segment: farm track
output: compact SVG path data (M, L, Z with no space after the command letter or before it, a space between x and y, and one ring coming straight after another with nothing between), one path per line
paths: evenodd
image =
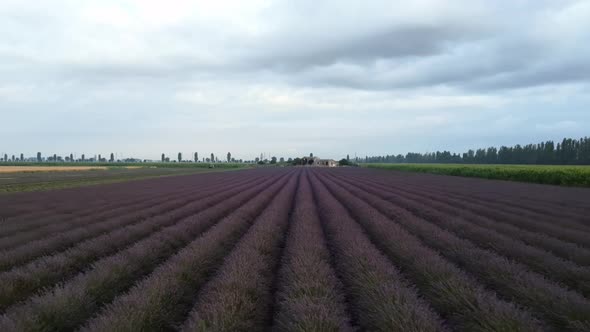
M590 202L590 190L362 169L267 168L236 172L199 174L50 192L0 196L0 314L0 331L133 331L138 330L233 331L590 331Z

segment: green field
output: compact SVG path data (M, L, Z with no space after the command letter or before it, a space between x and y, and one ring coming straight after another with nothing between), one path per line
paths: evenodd
M590 187L590 166L541 165L482 165L478 164L474 165L456 164L362 164L363 167L386 169L404 171L428 173L457 176L516 181L569 186L579 186Z
M169 176L186 175L199 173L235 170L246 167L242 164L232 164L226 163L215 164L213 168L209 168L209 163L100 163L0 163L0 194L7 193L38 191L104 184L146 179ZM36 167L43 166L61 167L65 169L73 165L72 170L49 171L26 171L3 173L1 168L5 166L32 166ZM74 167L101 167L106 166L106 169L83 170L73 170Z
M216 168L242 168L251 166L251 164L237 163L218 163L198 162L200 163L184 162L180 163L174 162L141 162L137 163L117 162L39 162L12 162L0 162L0 166L24 166L47 167L55 166L70 167L89 166L87 167L97 166L114 168L129 167L154 168L209 168L211 164Z

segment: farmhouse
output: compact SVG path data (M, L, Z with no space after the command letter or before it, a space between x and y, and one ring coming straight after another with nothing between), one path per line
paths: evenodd
M334 167L338 166L338 162L332 159L321 159L317 157L303 157L302 159L301 157L302 163L302 165L310 166L315 167Z

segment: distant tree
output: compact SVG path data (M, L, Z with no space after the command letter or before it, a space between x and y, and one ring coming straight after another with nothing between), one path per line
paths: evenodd
M70 161L74 162L72 161L74 161L74 157L72 153L70 155Z
M24 155L22 152L20 155L20 161L23 162L24 160Z
M83 153L81 156L81 161L84 162L85 160L85 156Z
M170 162L170 158L169 157L165 157L165 161L164 159L165 162Z
M280 163L284 163L285 161L284 157L280 157L279 161Z
M339 166L346 166L350 165L350 163L348 159L341 159L339 162Z
M54 162L58 161L57 160L57 156L58 155L54 154L53 159Z
M206 158L206 162L210 162L212 160L210 158Z
M162 153L161 157L161 161L164 162L166 161L166 157L164 153Z
M347 162L350 162L350 158L348 154L347 154L346 158Z
M182 154L180 151L178 154L178 162L181 162L182 160Z
M16 160L15 155L12 155L12 159L11 157L12 161L13 162Z
M277 162L277 158L275 156L271 157L270 165L271 164L276 164Z
M292 160L292 164L295 165L301 165L303 164L303 160L301 158L297 157L296 158Z
M42 157L41 152L37 152L37 162L41 162L42 161Z
M290 156L287 160L287 163L292 163L293 161L293 160Z
M557 143L550 141L541 142L536 144L517 145L509 147L506 146L471 149L466 152L460 154L447 151L438 151L431 153L407 153L406 156L398 155L375 156L366 158L366 162L373 163L382 162L407 163L457 163L472 164L476 163L501 164L579 164L581 165L590 164L590 138L584 137L579 139L564 138L563 140Z
M114 162L115 160L114 154L112 152L110 155L110 159L109 160L110 162Z
M255 161L257 164L260 160L260 158L258 157L257 158L256 156Z
M194 162L197 163L199 162L198 153L199 152L195 152L194 155Z
M211 158L210 156L211 162L215 162L215 157L213 153L211 153Z
M228 163L231 162L231 154L229 151L227 154L227 159Z
M313 153L310 153L309 157L312 158L313 158Z

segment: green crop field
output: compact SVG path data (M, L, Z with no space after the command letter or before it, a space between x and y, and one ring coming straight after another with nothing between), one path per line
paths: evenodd
M557 185L590 187L590 166L548 165L504 165L472 164L468 165L462 164L380 164L363 164L364 167L415 172L429 173L446 175L483 178L537 183Z

